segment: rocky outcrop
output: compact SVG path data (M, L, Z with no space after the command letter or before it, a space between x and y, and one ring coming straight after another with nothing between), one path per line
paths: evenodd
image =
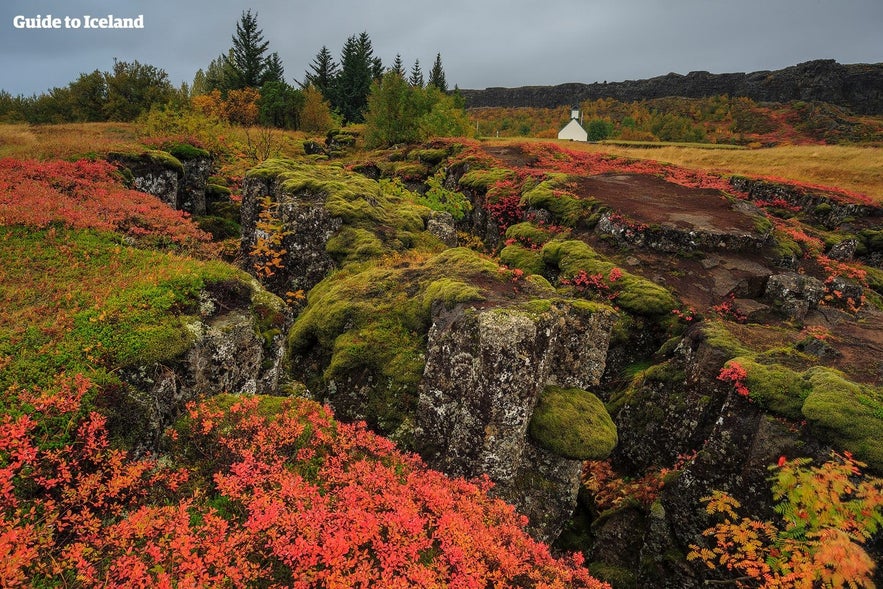
M121 372L122 380L131 386L115 411L130 429L126 436L137 435L135 447L150 448L158 441L162 433L182 412L187 402L226 392L249 394L275 394L278 390L285 354L283 333L290 321L282 301L262 290L256 282L248 283L232 280L207 286L200 296L200 312L184 325L191 344L182 355L156 364L126 367Z
M327 242L342 227L342 219L331 215L325 205L326 193L305 188L294 191L286 190L284 183L285 178L273 173L247 176L243 185L243 198L241 212L242 237L241 252L247 268L251 268L258 261L252 252L258 240L271 237L259 223L262 211L266 212L271 224L277 226L282 239L278 250L285 250L281 257L281 268L271 276L262 277L262 282L270 291L282 296L287 292L308 291L322 280L334 266L334 261L326 250Z
M679 253L699 251L708 252L717 250L734 252L759 251L768 241L768 236L754 232L734 230L722 230L713 228L681 227L668 224L636 228L629 221L614 213L606 213L601 216L595 229L599 233L609 235L623 244L668 253Z
M647 372L612 412L620 435L620 443L612 457L614 465L627 472L642 472L644 468L675 465L679 456L692 456L666 482L658 499L643 517L609 517L599 523L597 538L622 538L633 544L642 537L640 549L628 555L605 556L604 546L594 548L597 557L636 573L638 587L698 588L704 586L706 569L690 566L684 558L691 544L702 544L702 532L711 524L704 513L702 499L716 489L731 493L743 504L743 513L766 519L772 516L767 466L783 455L821 457L825 455L817 443L783 420L773 417L717 379L720 368L731 355L697 326L686 335L668 362Z
M181 209L197 216L206 215L207 199L206 191L208 179L213 171L213 159L209 156L198 156L181 160L184 168L183 180L179 188L179 201Z
M184 168L181 162L166 152L158 151L148 151L141 153L110 153L107 158L110 162L118 164L131 174L132 184L135 189L155 196L169 206L175 209L181 209L181 202L179 198L179 191L184 175Z
M554 454L529 437L528 429L541 393L549 384L585 389L598 383L603 372L608 340L614 317L610 309L581 307L558 302L542 309L456 307L452 311L438 309L428 339L426 362L417 409L415 442L424 459L432 466L454 476L478 476L486 473L496 484L496 493L520 508L529 517L534 535L544 539L554 539L575 505L581 467L580 460Z
M209 151L182 145L172 149L172 153L164 151L150 150L139 153L125 153L113 152L108 155L108 161L117 164L130 179L134 188L155 196L172 208L185 211L193 215L206 215L206 195L207 181L213 170L214 162Z
M771 276L768 280L764 298L773 304L774 308L789 318L799 321L803 320L809 312L817 307L825 293L825 285L820 280L801 274L791 272Z
M861 114L883 114L883 64L840 64L833 60L815 60L774 71L717 74L701 71L691 72L686 75L674 73L643 80L593 84L571 83L554 86L533 86L514 88L489 88L482 90L460 90L468 108L487 107L531 107L552 108L571 105L581 101L611 98L626 102L673 96L699 98L717 95L744 96L760 102L821 101L847 107Z
M883 208L870 204L862 204L855 202L845 202L821 191L757 179L752 179L734 175L729 182L737 190L748 194L750 199L767 203L781 201L807 215L809 220L819 225L832 229L850 219L871 217L876 218L883 218Z

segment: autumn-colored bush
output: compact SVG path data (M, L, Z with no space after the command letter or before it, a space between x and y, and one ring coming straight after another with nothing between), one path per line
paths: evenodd
M265 586L270 587L479 587L496 586L608 588L590 576L577 555L557 559L524 532L525 519L510 506L488 496L489 481L452 480L426 468L416 456L400 454L390 442L367 431L363 425L338 424L327 409L306 400L224 396L191 407L178 428L168 431L171 454L160 463L152 458L135 458L109 446L102 416L82 411L82 399L91 384L79 377L47 391L17 394L35 409L28 414L0 419L0 549L6 555L0 568L2 586L57 585L145 587ZM58 448L50 444L62 429L76 432L71 441Z
M209 235L201 231L187 217L185 213L170 208L154 196L124 188L115 167L104 161L57 161L40 162L29 160L1 159L0 164L0 226L19 225L41 228L57 223L74 228L85 228L120 232L135 238L159 238L183 245L195 246L210 239Z
M831 460L819 466L809 466L809 459L787 460L784 456L772 468L773 495L780 518L776 521L761 521L736 514L741 504L727 493L717 492L705 499L707 513L720 518L721 522L703 532L711 547L693 545L687 560L697 560L724 575L737 587L789 588L796 587L875 587L870 577L876 565L861 546L883 526L883 479L862 477L859 469L865 465L853 459L849 453L835 454Z

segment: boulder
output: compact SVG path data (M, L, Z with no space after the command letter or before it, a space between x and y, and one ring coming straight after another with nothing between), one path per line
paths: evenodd
M179 189L184 177L184 166L179 160L167 152L151 150L138 153L128 153L110 152L107 157L108 161L118 164L127 170L131 174L133 187L137 190L153 195L169 206L175 209L180 209Z
M825 286L820 280L801 274L790 272L770 276L764 294L764 298L772 303L777 310L789 318L800 321L806 316L809 311L815 309L825 294Z
M185 325L192 345L180 356L156 364L124 367L121 371L122 380L131 385L115 409L123 426L130 429L125 435L139 437L133 442L136 448L152 448L159 440L162 433L182 412L187 402L223 393L276 394L282 374L284 357L284 331L291 322L283 302L265 291L256 282L246 283L233 280L207 286L200 296L199 314Z
M528 432L540 396L551 384L584 389L597 384L603 372L608 339L615 315L605 307L590 309L559 302L538 313L517 308L480 308L459 306L450 311L442 308L435 314L428 338L426 362L417 408L415 440L417 448L429 465L453 476L475 477L486 473L496 484L496 493L528 514L532 531L539 539L554 539L574 507L580 480L580 461L588 456L563 456L533 440ZM601 449L594 459L607 455L617 440L609 428L600 427L589 434ZM600 402L598 412L610 420Z

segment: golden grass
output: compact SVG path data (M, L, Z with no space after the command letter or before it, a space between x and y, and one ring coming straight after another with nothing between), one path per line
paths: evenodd
M498 139L482 139L489 142L509 144L531 141L552 142L570 150L605 153L637 159L647 159L727 175L744 175L777 178L855 192L865 195L875 202L883 204L883 148L833 145L786 146L758 149L733 150L729 149L711 149L685 144L651 148L552 140L502 138Z
M48 125L0 124L0 157L13 157L21 159L76 159L94 155L104 155L109 151L134 149L139 147L137 129L136 125L128 123L73 123L69 124Z
M731 174L774 177L848 190L864 194L879 203L883 203L883 149L874 147L839 146L835 145L813 146L785 146L751 150L713 150L689 147L666 147L647 149L591 144L568 144L569 148L596 151L635 158L648 159L670 163L688 168Z

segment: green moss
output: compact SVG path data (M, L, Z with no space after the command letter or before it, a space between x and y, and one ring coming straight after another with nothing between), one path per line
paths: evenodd
M310 291L307 305L289 332L289 346L293 354L316 354L327 359L327 367L309 383L314 392L321 394L333 381L338 384L358 379L363 390L367 391L366 420L385 434L392 434L406 421L415 408L418 384L423 370L425 347L424 335L430 326L432 304L440 302L449 307L459 303L483 299L484 293L474 280L500 279L496 264L465 248L452 248L434 256L391 264L384 258L361 263L351 262L326 278Z
M189 144L183 143L179 143L168 148L167 151L173 156L179 160L185 161L200 158L211 158L210 152L204 149L199 148Z
M615 282L610 285L612 290L618 293L615 303L624 310L640 315L649 316L669 315L678 304L674 296L664 288L650 281L620 269L622 276ZM557 266L562 277L570 279L582 270L589 274L601 274L607 277L615 265L602 259L584 242L576 240L554 240L546 244L542 250L543 261L549 266Z
M769 234L773 229L773 225L771 221L766 216L762 215L756 215L754 218L754 227L755 231L763 235Z
M487 190L496 182L515 179L515 173L507 169L475 169L469 171L460 178L459 185L470 188L482 190Z
M533 299L525 303L520 307L522 308L532 315L541 315L552 310L552 301L548 299Z
M601 562L593 562L587 566L592 576L611 585L613 589L632 589L638 586L636 571L623 567L616 566Z
M428 148L426 149L415 149L409 152L408 157L411 159L416 160L431 165L436 165L442 162L449 154L448 148Z
M724 322L720 320L707 320L702 323L702 331L705 336L707 343L711 346L725 351L730 357L748 355L752 353L747 347L728 330Z
M232 193L230 189L224 186L210 183L206 185L206 198L209 200L228 200Z
M339 263L347 263L355 261L363 261L369 258L381 255L384 251L383 244L375 234L365 229L346 226L326 243L326 251Z
M449 248L426 262L431 271L437 274L443 274L453 270L457 275L475 278L481 277L499 279L499 266L493 261L466 247Z
M520 204L525 207L540 208L550 211L558 223L573 227L590 212L597 201L581 199L561 188L569 181L567 175L553 174L552 177L523 192Z
M802 418L801 409L810 391L810 386L800 375L792 370L778 364L761 364L751 359L743 357L739 357L732 360L743 366L748 374L745 383L749 390L751 399L755 401L762 407L774 413L798 420Z
M529 426L530 436L542 447L558 455L576 460L602 459L607 457L616 445L618 440L616 427L600 400L591 393L580 389L570 388L548 387L541 393Z
M81 373L103 383L114 380L113 372L124 366L149 364L174 359L191 345L194 335L190 327L197 319L200 292L209 284L226 280L251 281L248 276L232 267L218 262L201 262L164 253L123 246L116 235L55 227L50 235L47 231L7 227L0 248L0 264L4 269L5 318L0 321L0 356L12 359L0 373L0 390L15 382L24 387L46 385L60 372ZM51 277L51 282L41 283L41 276ZM30 317L26 323L19 321L15 317ZM35 305L43 310L35 315Z
M881 388L862 385L848 381L837 371L822 367L816 367L805 371L804 378L813 389L803 405L802 414L831 444L851 450L858 459L867 463L877 471L883 470L883 392Z
M421 314L428 315L433 304L437 302L442 302L449 309L457 304L472 301L479 301L484 299L479 288L451 278L438 278L427 285L422 295L421 309Z
M112 152L108 154L108 159L118 159L124 162L135 162L145 164L151 164L174 170L180 175L184 175L184 168L182 162L168 152L156 150L148 150L139 153L135 152L130 153Z
M516 268L521 270L528 275L541 274L545 268L541 253L537 250L533 250L522 247L518 245L511 245L505 247L499 254L501 263L511 268Z
M554 292L554 287L550 284L548 280L542 276L536 274L528 275L525 280L536 290L540 292Z
M415 203L416 196L398 182L385 180L377 181L349 171L338 165L318 165L279 159L270 159L249 171L247 177L278 182L286 195L322 200L329 214L340 218L351 230L330 245L330 250L339 260L358 260L387 251L407 249L420 239L418 235L425 229L425 220L430 216L430 209ZM357 251L347 252L348 245L355 247ZM370 231L374 238L367 236Z
M546 243L556 236L555 234L530 222L522 222L511 226L506 230L505 237L508 239L514 239L525 245L533 245L540 246Z
M241 233L241 226L236 222L224 217L208 215L196 218L196 223L200 229L211 234L213 240L218 241L234 237L238 237Z

